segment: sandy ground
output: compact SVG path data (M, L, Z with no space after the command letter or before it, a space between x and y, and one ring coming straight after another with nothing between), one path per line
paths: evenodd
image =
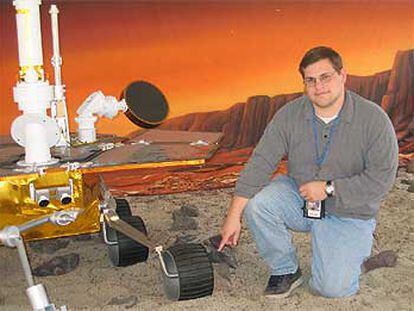
M212 297L180 302L171 302L164 297L159 262L153 253L147 262L124 268L112 268L105 247L98 234L83 240L70 238L64 247L50 254L35 252L33 248L28 248L30 258L33 268L55 256L76 253L80 256L79 265L72 272L59 276L37 277L36 281L45 284L52 301L57 305L67 305L70 310L201 310L305 310L413 310L414 300L414 193L407 191L414 180L414 175L400 169L398 179L378 214L377 237L373 250L373 254L389 249L395 251L399 257L395 268L384 268L369 272L361 277L360 293L353 297L342 299L328 299L311 295L306 286L301 287L291 297L281 300L270 299L261 295L267 281L268 271L262 260L258 256L254 243L248 231L244 230L239 246L234 251L239 266L234 270L224 263L214 264L215 274L215 289ZM178 194L128 198L133 208L133 213L141 216L146 222L150 238L167 246L173 244L177 237L197 238L203 240L218 233L232 193L233 189L224 189ZM25 293L25 282L16 250L0 247L0 310L30 310ZM199 216L195 218L198 229L188 230L173 224L172 214L184 205L195 207L199 212ZM297 247L302 269L307 278L310 273L310 239L308 234L294 233L294 239Z

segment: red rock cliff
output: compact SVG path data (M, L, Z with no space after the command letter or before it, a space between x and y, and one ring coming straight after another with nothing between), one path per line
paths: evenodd
M263 95L250 97L246 103L237 103L227 110L202 113L194 113L168 120L159 128L164 129L198 131L219 131L224 133L220 148L231 150L255 146L262 134L265 127L276 111L289 101L301 95L301 93L278 95L271 97ZM346 87L377 103L389 114L397 133L401 153L414 153L414 50L397 52L392 70L382 72L366 77L348 75Z
M395 58L386 92L382 100L381 105L390 117L396 130L401 153L410 153L414 152L414 50L407 51L399 51Z

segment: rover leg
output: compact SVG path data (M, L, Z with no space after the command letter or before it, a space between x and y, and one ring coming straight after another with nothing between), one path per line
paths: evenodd
M164 284L164 289L167 297L172 300L186 300L204 297L212 294L214 286L214 277L213 268L205 249L201 244L181 244L173 246L164 251L162 246L155 246L138 227L138 222L131 221L131 217L122 219L112 210L104 210L104 217L106 224L114 230L121 232L127 238L134 241L141 247L147 247L147 252L145 256L148 256L148 249L154 250L158 253L162 269ZM114 258L117 259L117 253Z
M42 284L35 284L26 251L24 242L21 236L21 233L46 223L52 223L56 225L63 226L69 225L70 223L74 222L81 211L74 209L75 210L59 211L55 212L52 214L41 217L17 226L8 226L0 230L0 242L6 246L12 248L17 248L26 279L29 287L25 290L34 311L65 311L67 310L66 306L56 308L54 304L50 303L48 296L44 287Z

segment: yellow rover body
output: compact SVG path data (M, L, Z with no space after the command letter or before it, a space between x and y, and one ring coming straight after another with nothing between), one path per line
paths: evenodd
M100 230L99 195L100 195L99 180L96 176L84 174L81 170L75 170L71 171L61 168L59 169L51 169L43 173L39 173L0 177L0 228L12 225L19 225L48 214L65 209L82 208L82 212L78 217L76 221L66 226L58 226L48 223L23 233L22 235L26 241L83 234L96 232ZM50 189L50 202L46 207L41 207L36 201L32 199L30 192L33 187L36 189ZM67 204L62 204L57 197L58 188L69 187L73 188L71 202Z

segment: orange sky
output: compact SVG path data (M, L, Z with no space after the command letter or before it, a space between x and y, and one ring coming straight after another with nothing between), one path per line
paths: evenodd
M200 1L154 1L145 3L132 1L56 1L61 12L60 21L61 53L63 57L63 80L67 87L67 99L71 120L75 117L75 110L91 92L100 89L107 95L118 96L126 85L133 80L148 80L163 90L170 104L170 117L197 111L208 111L228 108L236 102L245 101L248 96L262 94L272 95L300 91L302 87L297 65L306 50L317 45L330 45L342 54L348 72L358 75L367 75L391 68L396 51L414 48L414 0L406 1L323 2L262 1L228 1L224 3ZM10 1L0 1L1 18L0 35L1 82L0 87L0 134L8 133L13 120L18 114L17 105L13 103L11 91L18 69L17 48L14 9ZM42 14L45 67L52 81L52 72L49 64L51 45L50 25L48 12L50 1L43 0ZM99 120L99 130L124 135L135 128L123 115L113 121ZM77 127L71 121L71 131Z

